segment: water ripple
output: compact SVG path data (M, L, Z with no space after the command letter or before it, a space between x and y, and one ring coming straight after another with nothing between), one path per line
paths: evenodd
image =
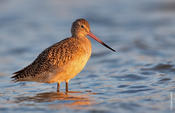
M135 93L147 91L152 90L154 90L149 88L147 89L136 89L123 91L119 92L120 93L127 93L125 94L130 93Z
M112 77L117 79L119 81L135 81L144 80L147 78L139 75L133 74L125 74L127 75L116 76L112 76Z
M152 71L150 70L154 71L167 72L175 72L175 66L171 64L165 64L159 63L161 64L158 64L150 68L142 68L142 70L143 70Z

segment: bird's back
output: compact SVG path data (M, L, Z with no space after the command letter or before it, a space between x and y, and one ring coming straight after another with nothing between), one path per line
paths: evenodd
M61 81L63 81L67 79L71 79L72 78L82 70L89 58L91 54L91 45L89 40L85 37L81 38L76 38L72 37L63 40L53 45L46 49L29 65L23 69L19 71L15 72L13 77L14 81L31 81L42 82L51 83Z

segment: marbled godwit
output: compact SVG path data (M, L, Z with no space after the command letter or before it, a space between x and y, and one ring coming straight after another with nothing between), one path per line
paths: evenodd
M32 81L46 83L53 83L57 82L57 90L59 93L60 83L65 81L66 85L66 92L68 92L68 84L69 80L75 77L84 67L91 55L91 44L87 37L86 38L87 35L94 39L106 47L110 49L115 52L115 50L111 48L91 33L89 24L88 23L85 19L77 19L72 25L71 31L72 35L72 37L67 38L51 46L46 49L29 65L21 70L18 71L14 73L14 77L13 75L12 77L15 82L22 81Z

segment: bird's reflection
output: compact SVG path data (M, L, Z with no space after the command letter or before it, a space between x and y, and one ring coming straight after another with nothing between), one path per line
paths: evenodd
M66 106L69 107L78 109L82 109L82 108L84 109L85 108L81 106L88 106L94 104L95 104L94 98L93 100L91 96L90 98L90 95L95 95L95 93L87 92L86 92L71 91L67 93L59 92L49 92L39 93L34 96L17 97L15 100L16 100L15 103L33 102L36 103L45 103L49 102L49 108L51 108L58 109Z

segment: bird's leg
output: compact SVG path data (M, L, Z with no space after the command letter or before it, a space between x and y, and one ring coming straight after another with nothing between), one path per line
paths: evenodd
M57 92L59 92L60 86L60 82L58 82L57 85Z
M68 92L68 81L66 81L66 92Z

